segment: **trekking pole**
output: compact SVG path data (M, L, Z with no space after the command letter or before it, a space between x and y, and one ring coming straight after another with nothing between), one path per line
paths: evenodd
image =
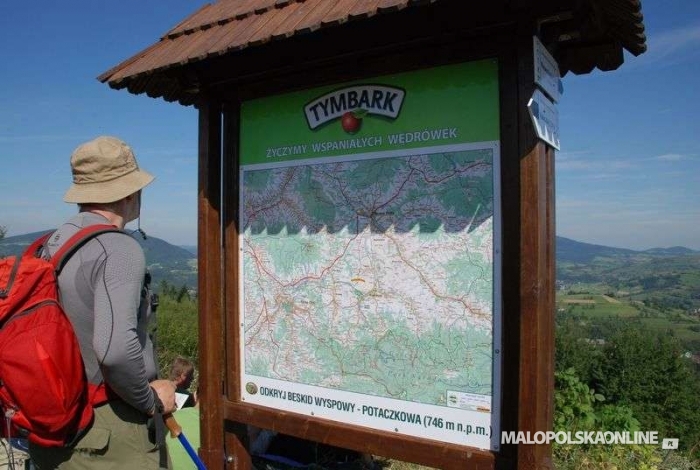
M166 426L170 432L172 437L177 437L187 453L190 457L198 470L206 470L206 467L193 448L182 431L181 427L177 422L172 414L168 414L163 416Z

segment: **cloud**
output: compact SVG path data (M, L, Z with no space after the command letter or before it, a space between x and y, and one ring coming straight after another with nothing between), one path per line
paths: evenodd
M585 242L636 249L644 249L656 246L667 246L680 245L700 250L700 227L696 222L700 216L700 209L683 204L672 207L660 207L641 198L637 201L622 202L611 199L605 201L579 198L561 201L557 200L556 228L557 234Z
M700 23L694 25L686 26L664 31L657 34L650 34L647 40L648 50L640 56L640 60L637 61L638 64L653 65L657 65L661 62L668 63L676 63L684 61L693 60L693 53L696 53L700 44Z
M630 170L638 167L637 162L633 160L619 159L597 156L593 156L589 153L577 152L562 154L557 154L555 167L557 172L562 171L568 171L577 172L586 171L598 173L597 177L604 178L614 176L615 172L620 171L626 172Z
M77 137L70 135L20 135L14 136L0 135L0 143L13 143L36 142L51 142L71 140L75 140Z
M600 173L592 175L591 174L591 179L600 180L609 180L613 179L618 180L620 179L620 174L618 173Z
M688 156L680 154L668 153L670 154L665 154L653 157L651 158L654 160L662 161L667 162L672 162L684 160L688 158Z
M679 162L698 161L698 156L693 154L681 153L666 153L650 158L653 160L664 162Z
M561 210L589 208L596 206L597 208L597 205L588 200L574 199L557 199L556 204L556 209Z
M555 165L557 171L575 171L588 170L593 168L593 158L590 151L573 151L569 152L560 152L555 154Z
M47 205L46 201L25 199L22 199L15 198L11 200L0 200L0 207L4 207L18 211L23 210L29 208L46 207Z
M574 171L589 170L593 169L594 164L590 161L582 160L563 160L555 162L556 171Z

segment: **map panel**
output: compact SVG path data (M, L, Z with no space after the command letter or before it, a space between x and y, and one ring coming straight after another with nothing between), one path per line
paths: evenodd
M241 283L243 398L248 402L266 404L344 421L365 424L368 419L392 419L376 410L396 411L395 420L409 423L403 432L460 443L476 442L479 447L488 447L494 366L494 177L495 145L453 146L447 151L388 157L380 154L280 165L241 167ZM386 429L399 430L392 422Z

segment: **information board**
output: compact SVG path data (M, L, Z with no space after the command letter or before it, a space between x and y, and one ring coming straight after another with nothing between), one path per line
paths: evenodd
M245 102L241 109L240 225L241 400L286 411L402 434L485 449L499 449L498 409L500 362L500 241L498 74L496 61L486 60L386 76Z

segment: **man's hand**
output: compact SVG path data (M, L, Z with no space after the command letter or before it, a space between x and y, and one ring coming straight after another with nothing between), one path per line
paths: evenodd
M150 382L150 385L158 396L163 405L163 414L173 413L176 409L175 392L176 388L174 382L168 380L161 379Z

